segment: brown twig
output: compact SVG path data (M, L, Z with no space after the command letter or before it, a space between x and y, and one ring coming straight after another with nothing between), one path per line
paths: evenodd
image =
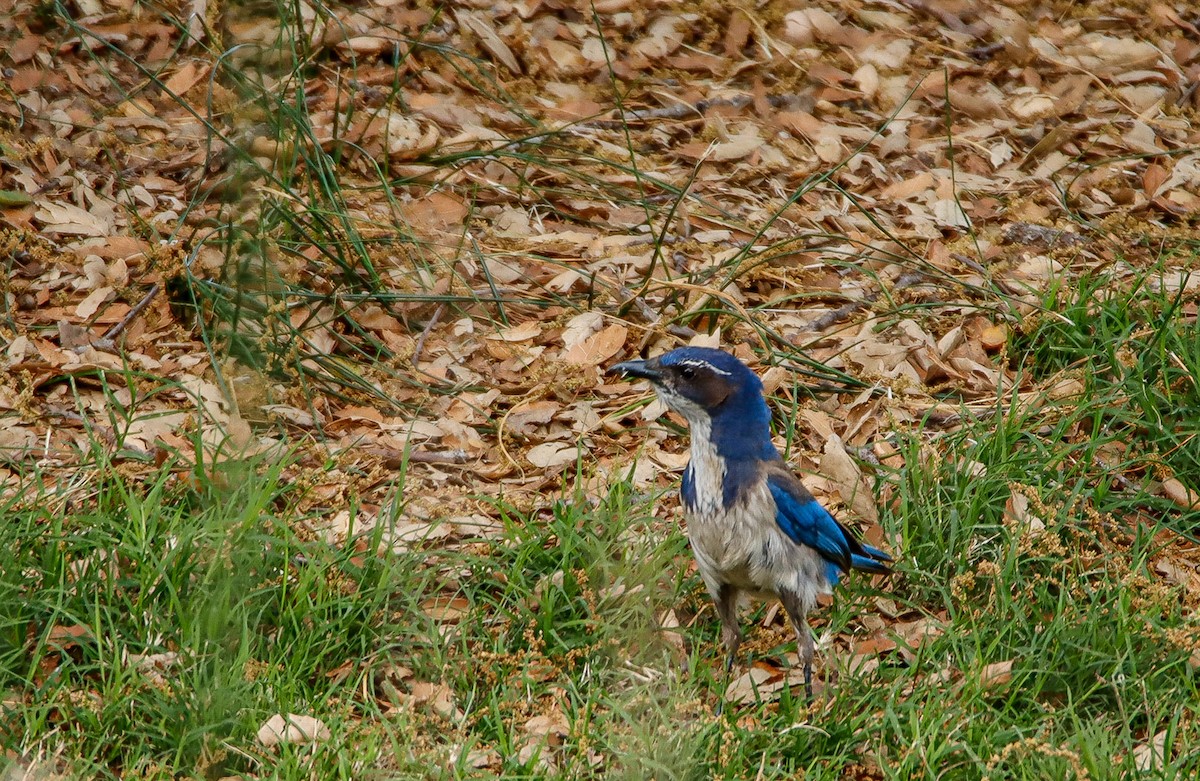
M1021 288L1004 279L994 279L992 275L984 266L963 253L951 252L950 257L983 276L985 280L990 280L999 290L1008 295L1018 295L1024 292Z
M643 318L649 323L653 324L659 320L659 316L642 297L634 293L631 289L626 286L619 287L619 293L626 299L626 303L632 303L638 308Z
M99 341L104 342L111 342L124 331L131 322L145 309L161 290L161 283L155 282L139 302L133 306L123 318L106 331Z
M626 299L626 303L631 303L637 307L643 318L648 324L653 326L661 320L660 315L647 303L643 297L636 295L628 286L621 286L617 291ZM690 339L698 333L692 328L675 323L666 326L665 330L672 335L684 339ZM647 339L652 333L651 329L647 333Z
M701 100L694 103L681 103L664 107L623 112L618 120L594 120L577 123L572 128L616 128L630 123L651 121L663 119L681 119L689 117L703 117L710 109L718 107L744 108L754 103L754 97L747 95L741 95L729 98L718 98ZM811 109L815 102L811 95L800 94L767 95L766 102L774 108L785 108L798 107L804 109Z
M381 456L384 466L390 469L396 470L401 468L407 463L446 464L454 465L467 463L471 458L464 450L458 449L438 451L411 449L407 453L391 448L373 448L369 447L364 450Z
M416 342L411 360L411 363L415 366L417 365L427 339L443 313L446 305L443 303L438 305L430 319L423 329Z
M465 450L458 449L443 451L435 451L415 450L408 453L408 462L413 463L448 464L462 464L468 461L469 457Z
M1004 49L1005 43L1001 41L975 47L966 51L965 54L972 59L979 61L987 61L993 58L995 54Z
M859 300L850 302L836 309L829 311L818 317L808 324L807 331L822 331L861 310L877 299L879 295L875 294Z

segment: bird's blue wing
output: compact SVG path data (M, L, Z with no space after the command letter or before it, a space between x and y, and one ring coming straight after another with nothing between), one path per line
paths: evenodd
M830 581L836 583L836 569L847 571L853 568L870 572L885 573L889 571L885 563L892 558L881 550L863 544L818 503L794 475L780 470L767 475L768 486L776 505L776 521L781 529L794 542L813 548L830 564Z
M776 505L776 521L785 534L796 543L815 549L825 559L847 569L851 566L851 552L844 529L825 508L821 506L795 478L788 480L786 475L769 475L768 486Z

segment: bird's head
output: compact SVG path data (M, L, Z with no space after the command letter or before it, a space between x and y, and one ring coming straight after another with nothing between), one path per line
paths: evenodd
M633 360L613 365L608 372L649 380L665 405L684 416L690 423L707 423L720 416L745 416L754 419L769 417L758 377L743 363L731 354L716 349L686 346L647 360Z

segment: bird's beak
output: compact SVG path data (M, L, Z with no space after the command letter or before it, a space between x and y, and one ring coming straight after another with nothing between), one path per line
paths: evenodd
M608 374L614 374L618 373L625 376L639 378L648 380L652 382L656 382L661 379L662 375L659 371L647 365L647 361L641 360L633 360L617 364L609 368L606 372Z

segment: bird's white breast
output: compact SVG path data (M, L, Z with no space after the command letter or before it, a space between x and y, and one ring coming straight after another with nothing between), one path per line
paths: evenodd
M776 521L776 503L765 480L756 480L739 494L728 509L723 506L725 465L704 430L693 423L690 468L695 501L685 505L689 539L701 574L710 592L717 595L721 585L726 584L763 598L777 595L782 588L799 595L807 610L815 604L817 594L829 592L825 562L814 549L795 543L783 533Z
M711 442L710 435L711 426L706 419L691 424L691 445L689 466L695 502L687 511L700 516L709 517L723 513L723 489L726 472L724 460L718 454L715 445Z

